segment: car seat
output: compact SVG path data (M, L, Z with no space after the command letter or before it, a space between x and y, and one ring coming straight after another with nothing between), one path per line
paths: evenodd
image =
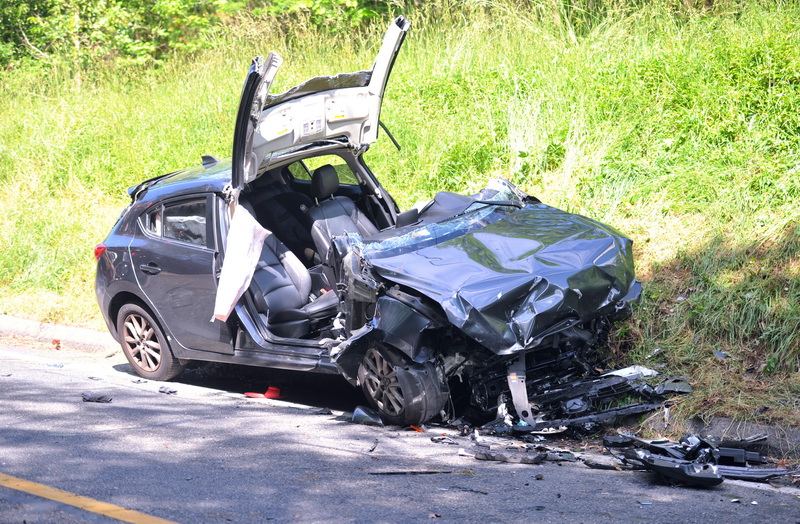
M275 234L270 233L264 242L259 261L250 284L250 289L258 312L267 315L267 328L275 335L288 338L299 338L309 333L313 321L334 317L338 306L338 298L335 292L324 293L317 297L311 294L312 279L308 270L288 247L280 241Z
M364 237L369 237L379 232L375 226L356 206L350 198L343 196L334 196L339 187L339 180L337 172L329 163L315 170L312 175L311 186L312 195L318 202L307 212L312 224L311 234L318 253L322 261L327 261L333 237L350 233L357 233Z

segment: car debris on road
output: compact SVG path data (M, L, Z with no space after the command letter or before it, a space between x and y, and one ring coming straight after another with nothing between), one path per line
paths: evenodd
M104 403L109 403L112 401L112 397L108 395L100 393L96 393L91 391L84 391L82 394L82 398L83 402Z
M647 440L631 436L629 447L620 458L623 462L641 466L672 482L694 486L713 486L722 483L724 479L733 479L766 482L773 478L800 473L800 470L790 471L784 468L761 467L770 461L759 453L748 450L766 440L766 436L759 436L737 441L719 441L710 437L705 438L692 434L687 434L677 442L665 439Z

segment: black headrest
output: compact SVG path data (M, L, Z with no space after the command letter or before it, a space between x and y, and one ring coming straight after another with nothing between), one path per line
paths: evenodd
M316 168L312 175L311 185L312 197L319 199L326 199L337 192L339 185L338 175L334 167L328 164Z

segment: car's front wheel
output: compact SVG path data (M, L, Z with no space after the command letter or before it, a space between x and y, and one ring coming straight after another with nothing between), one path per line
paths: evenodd
M358 369L358 379L364 393L372 406L377 409L385 422L396 425L419 425L429 420L441 412L449 396L449 392L434 364L429 362L422 364L411 362L391 347L377 346L368 349Z
M172 354L167 340L158 324L148 311L136 304L126 304L120 310L117 317L117 331L123 352L136 373L143 378L159 381L166 381L178 375L186 367Z

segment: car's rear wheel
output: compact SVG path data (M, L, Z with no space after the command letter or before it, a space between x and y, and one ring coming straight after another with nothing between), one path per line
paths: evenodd
M435 366L431 363L419 364L411 362L392 348L383 346L376 346L368 349L359 367L358 378L364 393L372 406L377 409L385 422L396 425L417 425L425 422L438 415L444 406L449 394Z
M143 378L159 381L166 381L178 375L186 367L172 353L167 340L158 324L148 311L136 304L127 304L120 309L117 318L117 331L123 352L136 373Z

